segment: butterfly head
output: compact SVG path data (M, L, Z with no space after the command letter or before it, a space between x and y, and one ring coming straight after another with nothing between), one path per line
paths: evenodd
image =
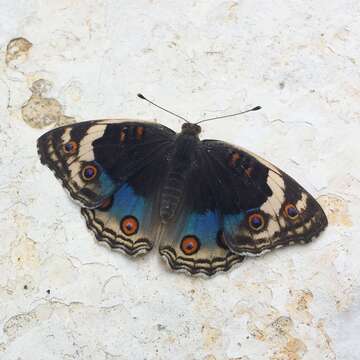
M185 123L182 125L182 129L181 133L183 134L197 136L201 133L201 128L199 125L191 123Z

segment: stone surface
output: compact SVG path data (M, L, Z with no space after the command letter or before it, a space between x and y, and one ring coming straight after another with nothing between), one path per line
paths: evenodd
M0 358L4 360L49 359L120 360L124 359L275 360L324 359L357 360L360 352L360 264L359 260L360 174L360 46L360 2L355 0L233 1L198 0L190 1L72 1L1 1L0 6L0 315ZM319 199L329 217L330 226L313 244L279 250L263 257L247 260L233 271L207 280L170 273L155 252L135 261L98 245L86 228L77 206L70 201L51 172L39 164L35 145L36 139L47 129L66 122L113 117L152 119L179 131L179 120L137 99L136 94L140 92L192 120L235 112L260 104L263 111L204 125L203 137L222 139L245 147L265 157L293 176Z

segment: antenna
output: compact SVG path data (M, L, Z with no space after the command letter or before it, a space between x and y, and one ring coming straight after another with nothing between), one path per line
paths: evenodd
M151 104L171 114L183 120L188 123L189 123L189 121L183 117L172 112L156 104L148 99L143 95L140 93L138 93L137 96L141 99L145 100Z
M207 119L202 120L194 124L199 124L204 122L213 120L218 119L226 118L235 116L243 114L254 111L257 111L261 109L261 106L257 106L253 108L245 111L232 114L228 115L221 116Z

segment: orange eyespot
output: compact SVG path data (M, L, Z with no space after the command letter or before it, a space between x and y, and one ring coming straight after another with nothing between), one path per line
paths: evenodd
M96 176L98 172L97 167L93 165L86 165L82 170L82 176L85 181L89 181L93 180Z
M294 220L298 218L299 216L299 212L297 208L292 204L287 204L284 209L284 215L288 218L292 220Z
M127 216L122 219L120 225L122 232L126 235L130 236L136 234L138 230L139 226L138 220L135 217L131 216Z
M75 154L78 148L78 144L75 141L71 140L63 145L63 150L65 154L70 155Z
M197 237L196 237L192 235L188 235L190 236L185 236L182 240L180 245L181 249L185 255L191 255L197 252L200 248L200 242Z
M265 223L263 216L260 214L256 213L251 215L250 215L248 219L248 223L251 229L257 231L261 230L264 227Z

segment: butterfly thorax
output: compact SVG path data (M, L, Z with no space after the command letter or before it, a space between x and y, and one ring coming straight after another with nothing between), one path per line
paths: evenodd
M163 222L166 223L175 217L180 204L183 199L183 195L185 192L185 187L188 175L194 163L196 151L200 142L198 135L200 132L200 127L194 124L185 123L182 128L182 132L178 134L175 143L174 149L169 159L169 168L161 194L160 207L160 215Z
M182 129L181 134L183 134L197 136L201 133L201 128L199 125L191 123L185 123L182 125Z

